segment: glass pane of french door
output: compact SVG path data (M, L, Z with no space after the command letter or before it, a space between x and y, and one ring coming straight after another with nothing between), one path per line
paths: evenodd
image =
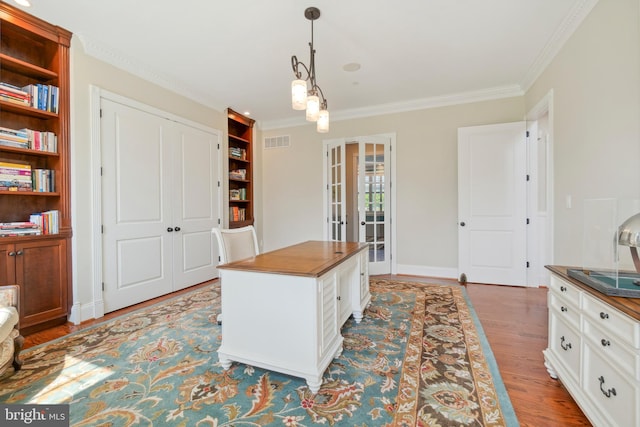
M370 267L378 264L384 271L389 267L388 250L388 230L389 222L386 214L389 208L389 172L386 168L389 146L383 138L378 141L367 137L366 142L360 144L360 156L358 176L360 182L359 195L360 217L360 240L366 242L370 245L369 252Z
M336 241L343 241L345 238L345 195L343 189L345 178L344 162L345 158L344 154L345 148L344 143L336 145L329 146L328 158L329 178L328 187L329 201L329 229L330 239Z

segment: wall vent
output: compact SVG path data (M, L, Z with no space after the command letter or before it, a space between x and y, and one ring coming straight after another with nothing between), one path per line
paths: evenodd
M283 136L269 137L264 137L264 149L283 148L290 148L290 137L287 135Z

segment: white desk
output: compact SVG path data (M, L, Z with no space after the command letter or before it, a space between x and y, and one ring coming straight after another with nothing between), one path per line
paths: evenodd
M343 338L339 330L352 313L357 322L361 321L365 307L370 303L368 267L368 245L363 243L343 242L310 241L266 253L248 259L219 266L221 277L222 342L218 352L220 363L227 370L234 361L304 378L313 394L321 387L323 374L330 362L342 352Z

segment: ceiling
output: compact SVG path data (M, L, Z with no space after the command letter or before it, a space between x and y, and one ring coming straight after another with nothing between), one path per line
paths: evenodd
M523 94L598 0L403 0L399 1L365 0L276 0L217 0L108 0L32 0L28 12L73 32L89 54L220 111L228 107L250 114L265 129L304 123L304 112L292 110L290 105L291 55L308 65L312 23L303 16L307 6L319 7L322 16L313 23L317 81L327 99L332 121L382 112L398 111ZM358 71L345 71L342 67L354 63L361 64Z

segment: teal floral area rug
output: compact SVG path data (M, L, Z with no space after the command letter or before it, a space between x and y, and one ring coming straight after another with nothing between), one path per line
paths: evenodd
M459 286L428 285L407 281L394 281L371 278L372 301L359 325L350 319L342 329L345 350L326 369L320 391L314 395L309 392L305 380L236 363L227 372L218 364L217 351L221 341L221 327L215 322L220 306L220 290L218 282L163 302L102 323L23 352L23 369L0 383L0 401L7 403L69 404L71 426L192 426L196 427L251 426L347 426L351 427L412 426L519 426L503 385L492 354L464 289ZM292 336L291 347L297 344Z

